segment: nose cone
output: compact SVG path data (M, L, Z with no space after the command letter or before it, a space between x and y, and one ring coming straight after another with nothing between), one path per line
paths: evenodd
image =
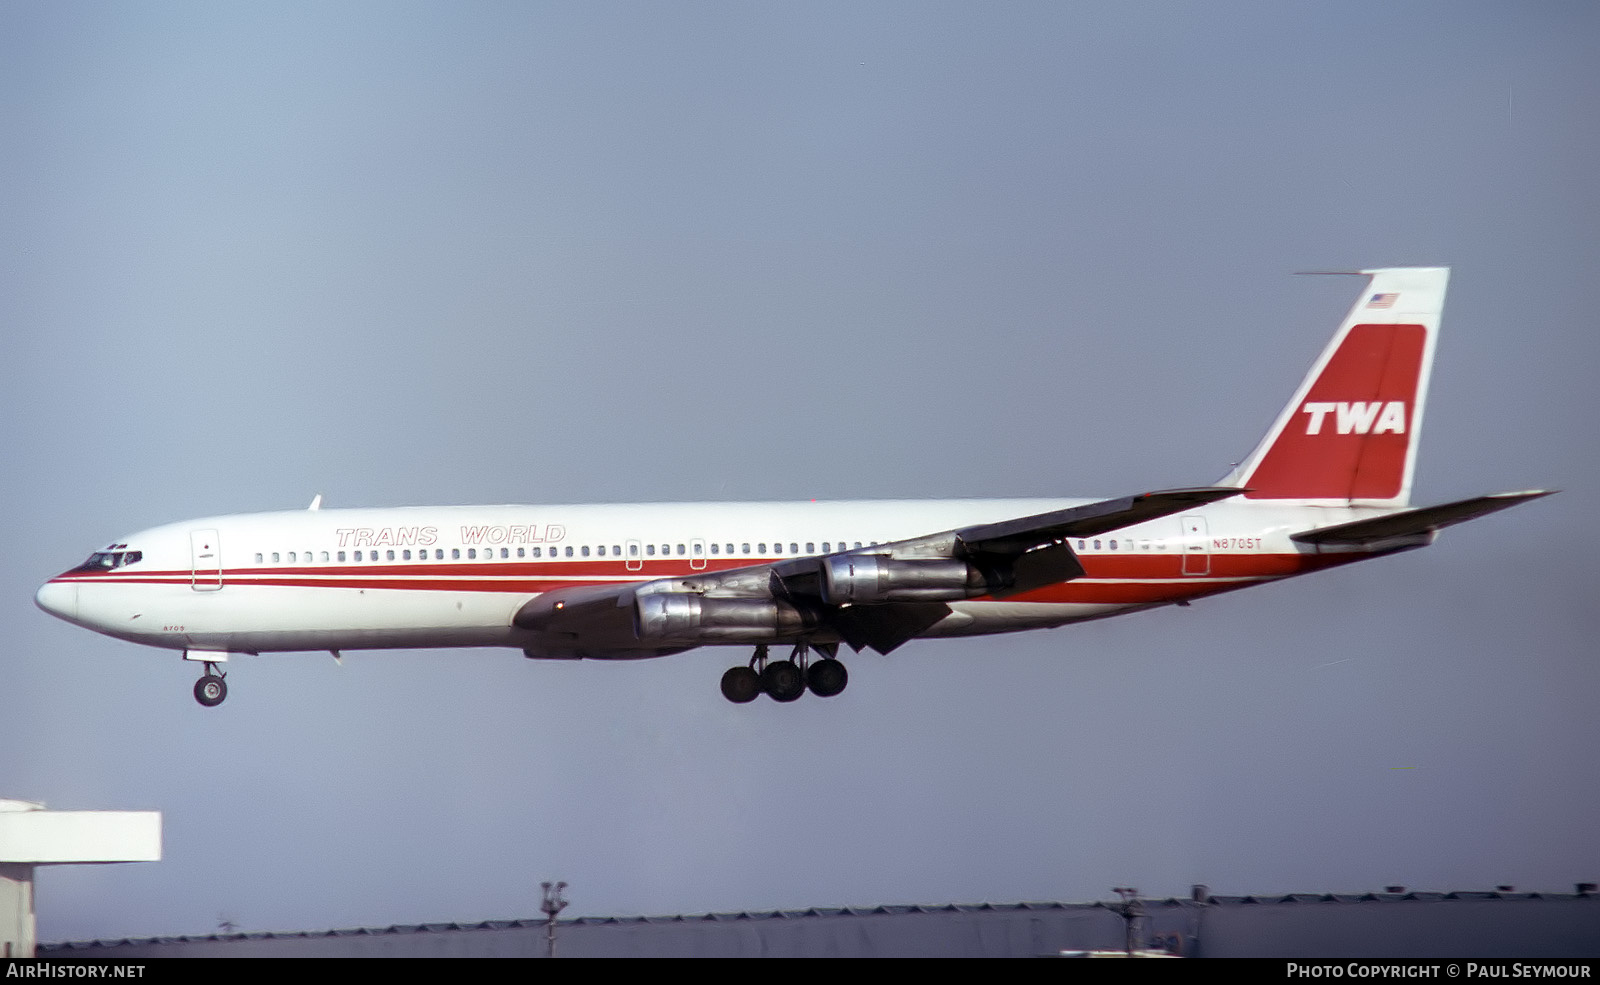
M35 600L38 607L50 614L68 621L76 621L78 613L78 584L52 581L43 585L36 593Z

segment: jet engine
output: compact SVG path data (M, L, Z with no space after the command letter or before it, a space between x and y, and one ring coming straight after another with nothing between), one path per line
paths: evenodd
M821 596L826 603L834 605L900 602L940 602L973 598L987 594L995 588L978 569L965 561L953 559L897 559L872 554L845 554L824 558L821 570Z
M635 630L639 640L703 643L761 643L790 639L817 627L817 614L773 598L718 598L683 592L656 592L636 595L634 600Z

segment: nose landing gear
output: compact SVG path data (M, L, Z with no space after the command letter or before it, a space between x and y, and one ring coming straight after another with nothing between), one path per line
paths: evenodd
M203 661L205 673L196 683L193 692L198 703L207 707L213 707L222 703L227 695L227 687L225 681L225 673L218 670L214 662Z
M721 689L725 698L734 703L748 703L763 692L779 703L793 702L801 697L807 689L819 697L832 697L843 691L849 681L845 666L836 658L837 644L824 644L816 648L825 657L814 663L809 662L810 645L803 642L798 644L788 660L768 661L768 645L758 645L748 665L729 669L721 678Z

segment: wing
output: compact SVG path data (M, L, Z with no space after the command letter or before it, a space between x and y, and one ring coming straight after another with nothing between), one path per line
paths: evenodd
M1205 487L1145 493L994 523L971 526L881 545L721 571L630 584L575 587L541 594L519 609L512 623L536 636L529 654L555 656L654 656L708 644L769 643L810 638L838 638L858 650L869 647L885 654L933 626L951 612L948 602L984 597L1001 599L1082 576L1084 571L1068 539L1092 536L1194 508L1244 491L1234 487Z

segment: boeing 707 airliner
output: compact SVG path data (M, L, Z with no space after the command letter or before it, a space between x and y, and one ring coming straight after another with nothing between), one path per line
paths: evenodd
M732 702L838 695L848 682L839 647L888 653L912 639L993 634L1052 627L1174 604L1431 544L1440 529L1549 494L1543 490L1503 493L1421 508L1410 506L1418 440L1449 272L1446 267L1361 270L1372 279L1257 448L1217 485L1139 493L1118 498L320 509L226 516L165 525L120 538L38 589L37 605L64 620L119 639L175 650L204 667L193 693L202 705L217 706L228 694L221 665L232 655L295 651L505 646L539 659L632 659L664 656L707 645L752 647L753 655L724 673L720 690ZM768 657L773 646L793 647L786 660Z

